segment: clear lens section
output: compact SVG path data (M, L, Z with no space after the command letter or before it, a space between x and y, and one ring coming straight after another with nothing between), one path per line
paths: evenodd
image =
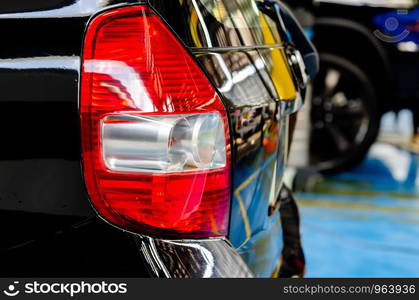
M204 114L160 115L139 115L131 114L109 115L102 119L101 123L102 137L102 151L104 162L109 170L120 172L138 172L167 173L204 170L221 168L226 166L226 153L224 127L220 115L216 113L202 113Z

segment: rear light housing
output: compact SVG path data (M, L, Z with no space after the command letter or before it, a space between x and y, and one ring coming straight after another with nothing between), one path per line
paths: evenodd
M124 229L143 234L162 237L185 238L201 238L227 235L230 200L230 144L227 114L224 105L202 71L173 34L150 8L142 5L115 9L99 15L89 24L86 34L83 52L80 97L80 104L84 177L91 202L97 211L105 220Z

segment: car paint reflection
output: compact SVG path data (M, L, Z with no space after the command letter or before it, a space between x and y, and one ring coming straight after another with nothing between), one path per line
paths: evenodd
M224 51L220 50L207 53L196 51L196 55L206 71L214 81L215 86L224 97L230 116L233 138L234 167L233 176L233 197L229 239L252 269L257 276L270 276L277 263L272 257L279 257L282 249L282 232L278 211L273 211L271 216L268 215L270 205L274 206L279 193L286 154L287 144L287 115L295 111L297 100L287 102L278 101L279 96L267 67L251 63L261 61L260 51ZM288 103L285 107L282 103Z

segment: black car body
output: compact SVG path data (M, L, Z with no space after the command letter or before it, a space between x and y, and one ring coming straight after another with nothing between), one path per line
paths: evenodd
M302 103L300 93L295 87L288 68L288 74L278 74L272 56L283 55L281 41L277 39L275 22L266 17L263 26L257 5L252 0L230 1L198 1L194 0L174 1L151 0L147 2L123 0L49 0L45 1L3 1L0 5L0 22L4 30L0 52L1 100L3 139L0 164L0 218L1 226L0 263L2 276L115 276L214 277L271 276L278 270L284 239L279 210L281 179L289 141L288 130L289 115L294 114ZM86 29L96 17L119 8L137 6L146 7L162 20L185 47L216 89L228 111L231 137L231 203L228 236L208 239L188 239L141 235L110 224L100 217L90 203L83 175L79 94L83 47ZM295 226L291 234L298 241L298 212L292 207L283 217ZM300 271L304 268L300 252L292 258L300 263ZM285 189L282 198L292 198ZM213 15L211 11L222 12L226 15ZM283 84L294 92L287 94ZM235 27L232 20L243 22Z

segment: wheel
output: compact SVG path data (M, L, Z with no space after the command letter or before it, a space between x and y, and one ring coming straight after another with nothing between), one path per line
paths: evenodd
M380 114L377 108L377 98L373 85L367 76L360 68L344 58L331 54L320 54L320 71L315 80L310 114L311 121L310 144L310 166L323 173L343 171L356 165L365 157L369 149L376 139L378 134L380 119Z

